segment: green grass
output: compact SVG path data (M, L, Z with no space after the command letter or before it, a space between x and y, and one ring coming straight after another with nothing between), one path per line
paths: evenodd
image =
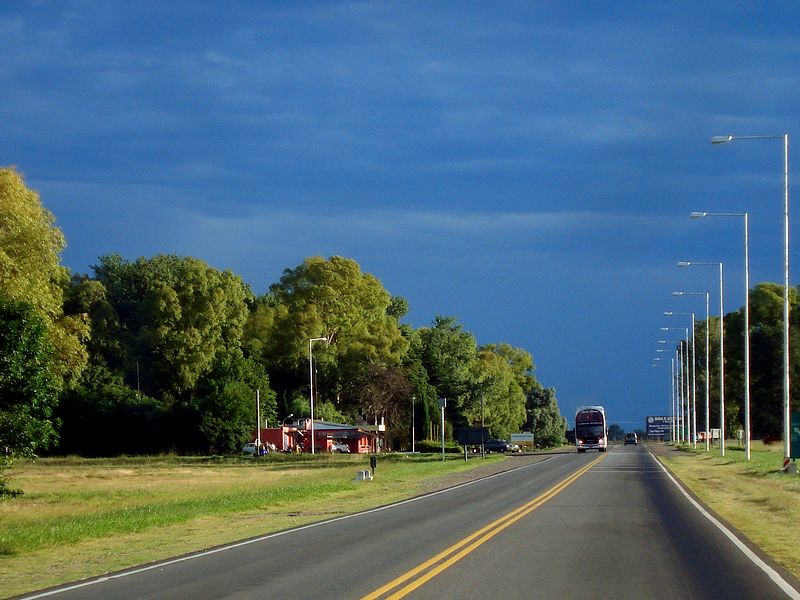
M766 446L758 441L751 444L751 460L747 462L743 448L739 446L726 446L726 454L721 458L718 448L707 452L702 447L695 450L683 446L680 452L667 453L661 458L684 484L718 514L742 532L763 550L796 576L800 578L800 546L796 543L800 536L800 477L782 473L783 447L778 445Z
M161 457L122 457L111 459L54 458L18 462L9 473L11 487L23 489L24 496L0 501L0 595L12 595L149 562L388 503L425 492L430 481L503 458L465 461L455 456L442 463L439 455L379 455L374 482L354 482L355 471L370 468L367 456L334 455L305 456L275 455L262 459Z

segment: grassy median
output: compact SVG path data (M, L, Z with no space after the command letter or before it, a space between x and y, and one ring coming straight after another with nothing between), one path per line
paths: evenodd
M678 478L698 497L718 514L738 529L776 561L796 576L800 578L800 546L797 542L800 537L800 477L782 473L783 445L766 445L756 441L751 444L751 460L746 462L743 447L727 446L725 457L721 457L717 448L707 452L702 449L660 453L659 457Z
M369 468L367 457L339 455L309 458L278 455L261 459L200 459L173 457L101 459L41 459L31 462L18 462L10 473L10 487L23 490L22 497L0 501L0 596L5 597L116 570L373 507L422 493L429 480L468 469L498 458L466 461L453 457L443 463L438 455L388 455L379 457L373 482L354 482L356 471Z

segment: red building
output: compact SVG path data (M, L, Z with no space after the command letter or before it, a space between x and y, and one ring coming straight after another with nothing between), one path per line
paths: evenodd
M380 452L383 446L381 434L385 431L384 423L373 425L364 424L356 425L351 425L314 420L314 446L315 452L330 452L335 444L339 445L344 444L347 448L346 452L357 453L375 453ZM288 452L311 452L311 419L302 419L274 428L261 428L260 433L260 442L266 446L274 446L276 450ZM253 441L257 442L255 430L253 436Z

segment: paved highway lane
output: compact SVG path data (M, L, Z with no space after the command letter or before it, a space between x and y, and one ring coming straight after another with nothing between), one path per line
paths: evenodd
M606 458L548 502L406 596L403 589L397 597L426 598L554 598L616 597L623 598L723 598L762 599L799 597L794 589L782 590L759 567L750 560L682 495L652 456L642 446L613 449Z
M643 447L618 448L607 454L557 454L535 463L513 458L506 462L520 467L495 476L398 505L250 541L240 545L117 575L85 585L48 592L53 598L212 598L307 597L360 598L364 597L463 598L569 598L624 595L666 598L784 598L788 597L690 505Z

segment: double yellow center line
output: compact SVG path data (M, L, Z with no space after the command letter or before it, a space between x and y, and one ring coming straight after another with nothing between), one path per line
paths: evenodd
M363 597L362 600L375 600L379 598L394 600L404 597L466 556L487 541L555 496L576 480L605 457L602 453L598 458L554 486L539 496L478 530L426 561L371 593ZM392 590L397 590L387 596Z

